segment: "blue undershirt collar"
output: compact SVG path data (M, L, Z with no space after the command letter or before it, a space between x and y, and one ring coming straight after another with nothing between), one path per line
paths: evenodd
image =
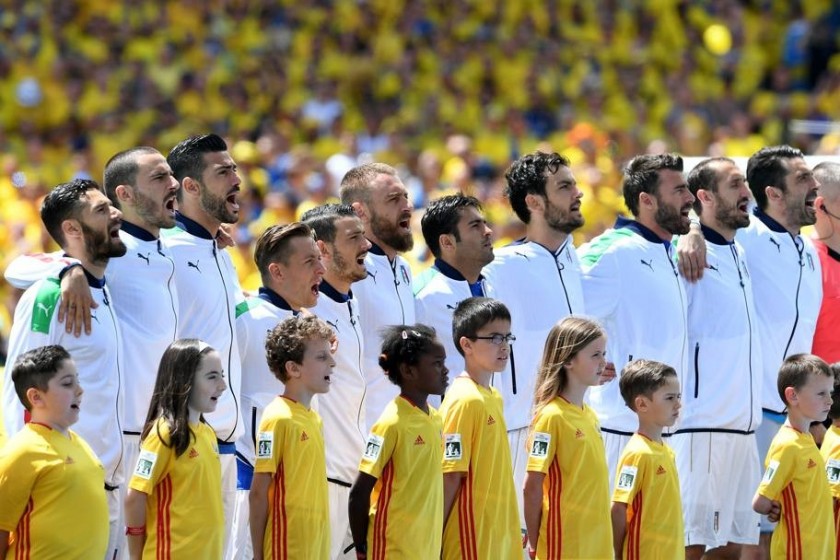
M480 273L476 283L469 283L466 278L456 269L441 259L436 258L433 267L446 277L456 281L466 282L468 284L471 294L475 297L480 297L484 296L483 286L484 278Z
M143 241L155 241L158 239L154 235L145 229L123 219L121 229L132 236Z
M701 223L701 231L705 239L711 243L718 245L733 245L735 240L729 241L725 239L722 235L715 230Z
M345 303L350 300L352 295L352 290L350 293L346 294L340 292L326 281L322 280L319 286L320 292L328 297L332 300L338 303Z
M197 222L189 218L178 212L176 215L176 224L188 233L197 237L209 240L214 240L214 236L205 228Z
M666 249L671 246L671 240L664 240L658 235L650 229L637 221L620 216L618 216L614 226L615 229L628 229L641 236L646 240L652 243L662 244L666 246Z
M753 215L757 218L763 223L772 231L780 233L789 233L788 230L774 219L757 207L755 207L753 211Z
M260 287L258 291L258 297L266 301L283 310L292 311L296 316L298 312L292 309L288 302L281 296L269 288L264 287Z
M382 256L387 256L384 250L378 245L372 241L368 240L371 244L371 248L369 249L369 253Z

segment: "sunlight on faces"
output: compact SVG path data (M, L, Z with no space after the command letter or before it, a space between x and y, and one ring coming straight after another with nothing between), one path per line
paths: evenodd
M731 230L747 227L750 221L748 208L751 195L745 177L734 163L722 162L714 167L718 177L717 186L717 192L711 193L714 205L714 218L717 223Z
M188 405L191 410L204 414L215 411L219 399L226 389L227 385L224 379L224 373L219 353L215 351L210 351L203 355L193 378L193 383L190 391Z
M275 274L280 276L278 280L279 284L276 289L287 301L292 308L297 310L316 306L319 290L319 286L326 269L321 260L321 254L316 243L312 238L304 236L297 236L289 241L290 254L286 263L279 261L269 264L269 270L274 278Z
M455 262L459 263L474 261L479 268L488 264L494 260L492 240L492 231L488 226L485 218L475 207L466 206L461 209L457 228L459 240L455 241L454 247L455 251Z
M483 372L499 372L505 369L509 358L510 350L510 345L507 341L495 346L491 340L477 339L469 339L463 336L460 341L466 356L470 358L473 367ZM497 334L504 336L511 334L511 322L503 319L495 319L485 325L475 333L478 337L489 337Z
M198 183L200 187L199 203L202 210L207 214L222 223L236 223L239 218L239 197L241 181L237 173L237 166L227 151L207 153L203 155L206 166Z
M370 192L370 201L368 207L370 229L373 236L398 252L406 252L413 248L414 241L411 229L412 206L409 200L408 192L399 177L381 174L373 182Z
M27 390L26 394L32 406L32 421L43 423L60 432L66 434L69 427L78 421L83 390L80 384L77 370L75 364L72 360L63 360L55 375L49 380L46 392L33 387Z
M336 234L334 242L325 244L331 258L328 266L331 274L346 282L351 283L365 279L368 273L363 262L372 244L365 238L363 222L358 218L347 216L335 221Z
M571 359L564 366L569 383L582 387L595 386L600 384L600 377L606 365L606 337L599 337L585 346Z
M658 426L667 427L673 426L677 421L681 407L681 398L680 385L676 376L668 376L665 380L663 385L660 387L649 397L642 395L636 397L636 405L639 412L646 412L650 421Z
M106 262L109 258L124 256L128 249L118 235L122 222L122 214L103 193L97 190L88 190L84 196L88 202L82 210L79 222L83 235L86 250L90 259L96 263Z
M544 218L548 226L555 230L569 234L584 225L584 218L580 211L581 205L582 192L578 189L576 180L571 170L567 167L561 165L554 174L547 174L545 189L545 207Z
M807 382L799 390L789 386L784 390L790 408L796 408L805 420L812 422L821 422L825 420L831 407L832 401L832 393L834 389L834 378L817 373L812 372L807 375Z
M162 154L144 154L137 158L138 170L134 188L130 186L134 199L134 208L139 217L147 224L157 228L174 228L176 215L175 211L176 197L179 184L172 174L172 170Z
M289 379L298 379L305 390L312 394L319 394L328 392L334 367L336 363L333 355L334 343L325 339L317 338L307 340L302 363L300 364L290 361L286 363L286 367Z
M410 375L414 382L414 389L425 394L443 395L448 384L448 370L445 364L446 358L446 352L442 344L436 340L429 351L420 356L417 364L408 366Z
M694 198L688 188L682 173L678 171L667 169L659 170L659 184L653 198L656 202L656 210L654 218L657 225L670 234L687 234L690 229L690 220L689 216Z
M785 215L789 226L798 227L816 224L816 214L815 201L818 194L819 185L812 171L803 158L796 158L784 161L789 171L785 178L785 191L783 195Z

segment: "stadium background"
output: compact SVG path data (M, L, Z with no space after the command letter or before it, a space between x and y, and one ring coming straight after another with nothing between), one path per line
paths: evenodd
M305 210L333 198L345 170L364 161L383 161L398 167L418 209L436 196L460 190L483 199L498 243L517 238L523 231L503 199L504 171L511 160L533 149L556 150L568 156L582 191L586 226L575 235L578 243L599 233L621 212L620 173L622 163L636 153L673 150L689 156L718 155L745 157L767 144L791 143L809 154L839 154L840 134L830 123L840 120L840 6L830 0L238 0L124 1L1 0L0 13L0 269L19 253L55 250L41 225L38 210L41 198L53 185L79 175L101 180L103 165L114 152L143 143L166 152L185 136L213 131L225 136L242 175L245 201L232 252L245 289L254 289L260 282L251 258L252 240L269 224L291 221ZM5 338L18 293L1 284L0 334ZM415 213L418 242L409 258L419 270L429 258L419 232L420 211Z

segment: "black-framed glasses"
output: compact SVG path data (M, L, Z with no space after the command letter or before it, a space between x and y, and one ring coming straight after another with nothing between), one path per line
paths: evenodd
M501 345L503 342L512 343L516 341L516 337L511 333L504 335L497 333L487 336L478 336L470 337L476 340L489 340L492 344L497 345Z

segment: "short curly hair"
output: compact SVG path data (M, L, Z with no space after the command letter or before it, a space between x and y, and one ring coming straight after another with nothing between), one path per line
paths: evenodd
M531 216L524 198L529 194L534 194L546 197L546 183L549 174L556 173L561 166L570 167L570 161L565 157L557 153L548 153L537 151L526 155L511 164L505 175L507 183L505 194L508 198L513 210L522 222L526 224L530 223Z
M299 315L285 319L272 329L268 334L265 341L266 357L269 368L276 378L285 383L288 379L285 364L290 361L302 364L307 345L312 340L324 340L332 342L335 340L335 333L324 321L312 315Z

